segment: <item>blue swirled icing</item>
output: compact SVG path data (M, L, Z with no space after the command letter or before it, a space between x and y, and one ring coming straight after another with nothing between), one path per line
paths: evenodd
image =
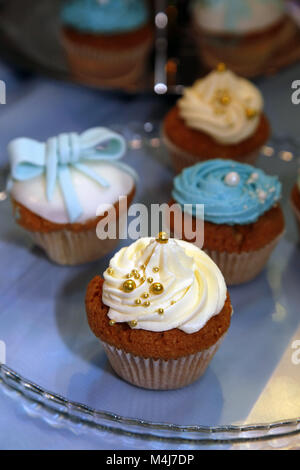
M61 16L63 24L72 27L77 30L89 33L115 34L134 30L146 24L148 20L148 11L147 6L144 0L74 0L65 3L62 9Z
M228 160L216 159L200 163L186 169L174 179L173 198L183 207L185 203L193 206L184 210L195 216L196 212L195 204L204 204L204 219L215 224L242 225L256 222L264 213L274 206L281 196L281 184L276 176L269 176L261 170L250 165ZM225 180L226 176L232 172L238 173L240 180L236 186L229 186Z

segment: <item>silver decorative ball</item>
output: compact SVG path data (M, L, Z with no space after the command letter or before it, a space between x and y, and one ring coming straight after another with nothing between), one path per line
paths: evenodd
M228 173L225 178L225 183L229 186L233 186L231 187L237 186L240 182L240 177L238 173L233 171L229 173Z

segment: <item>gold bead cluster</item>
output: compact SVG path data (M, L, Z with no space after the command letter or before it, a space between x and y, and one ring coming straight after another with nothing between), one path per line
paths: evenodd
M232 100L230 94L227 90L219 89L221 90L217 90L215 97L215 101L219 106L215 106L215 114L221 114L225 113L224 108L230 104ZM255 118L257 116L258 112L257 110L253 108L247 107L245 110L246 117L250 120ZM226 72L227 68L225 63L222 62L217 65L216 70L217 72L221 73Z
M144 292L140 298L135 299L135 305L140 306L149 307L151 304L149 298L151 293L153 295L158 295L162 294L164 290L164 286L159 282L154 282L153 276L146 278L146 276L139 273L137 269L133 269L130 273L126 274L126 279L121 286L121 290L126 293L130 293L134 291L137 287L136 281L140 281L142 283L140 285L146 281L149 285L149 292ZM157 243L164 244L168 243L168 235L164 232L160 232L157 237L156 240ZM137 326L137 320L133 320L128 322L129 326L133 328ZM164 308L158 308L157 312L160 316L164 314ZM157 267L153 267L153 273L159 273L159 267L155 266ZM146 265L142 264L139 268L144 272L146 268ZM114 273L111 267L106 271L111 275ZM115 324L115 320L110 320L109 324L112 326Z

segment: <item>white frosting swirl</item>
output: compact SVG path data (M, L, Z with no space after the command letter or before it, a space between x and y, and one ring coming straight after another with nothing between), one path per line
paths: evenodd
M221 0L217 1L205 0L198 0L195 5L193 12L196 23L204 30L213 33L220 33L243 34L256 33L272 26L281 20L284 14L284 0Z
M159 243L153 238L141 238L128 247L120 250L111 260L110 267L104 274L103 294L102 299L105 305L109 307L108 317L116 322L135 322L134 328L157 332L161 332L177 328L189 334L196 332L203 328L210 318L220 313L224 306L227 294L227 290L223 276L214 262L201 250L192 244L182 241L171 239L165 244ZM136 288L130 293L124 292L122 286L133 269L138 270L139 279L131 278L136 284ZM151 286L155 283L163 284L163 292L157 295L151 293ZM146 300L142 295L146 293L150 295ZM148 282L149 277L153 278L153 283ZM137 299L141 300L141 305L136 304ZM146 301L150 302L149 306L144 305ZM159 309L163 309L163 313L159 314ZM160 268L156 273L155 267ZM145 275L145 280L141 279Z
M248 138L255 133L259 123L261 114L263 107L263 99L261 93L250 81L239 77L229 70L222 71L213 71L204 78L199 80L191 87L185 89L183 97L178 102L180 114L188 127L205 132L217 141L223 144L236 144Z

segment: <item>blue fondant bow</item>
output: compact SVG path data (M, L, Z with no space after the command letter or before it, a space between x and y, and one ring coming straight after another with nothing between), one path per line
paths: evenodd
M136 173L128 166L118 161L124 156L126 149L125 139L120 135L106 128L98 127L86 131L80 135L76 133L63 133L56 137L49 138L45 144L28 138L19 138L12 141L8 147L11 165L11 178L18 181L29 180L43 174L46 176L46 194L48 201L52 200L57 182L59 182L69 217L70 222L74 222L82 215L82 209L71 179L70 168L73 167L104 187L110 187L109 183L97 173L92 170L85 162L108 162L119 167L137 179Z

